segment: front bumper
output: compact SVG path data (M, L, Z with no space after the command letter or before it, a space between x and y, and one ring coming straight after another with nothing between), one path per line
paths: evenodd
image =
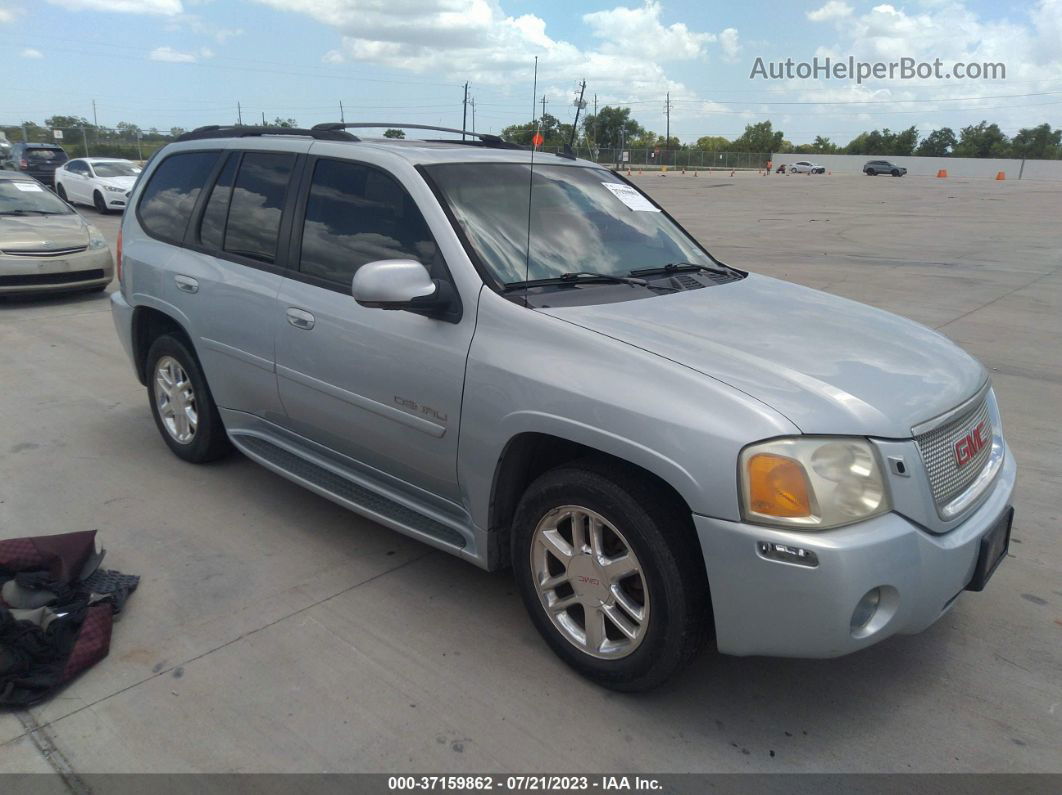
M113 258L108 248L91 249L61 257L28 257L0 255L0 294L48 292L78 290L106 285L112 280L114 271Z
M102 191L101 194L104 198L106 205L109 209L124 210L128 202L128 192L120 192Z
M1009 448L1001 470L983 503L960 525L942 536L928 533L895 512L853 526L820 532L792 532L693 515L705 560L711 591L718 649L726 654L821 658L842 656L878 642L894 634L913 634L926 629L945 613L972 578L982 539L1011 502L1017 468ZM763 558L756 549L760 540L808 549L817 555L819 565L813 568ZM852 632L852 615L863 596L873 588L882 588L887 597L882 599L879 612L864 631Z

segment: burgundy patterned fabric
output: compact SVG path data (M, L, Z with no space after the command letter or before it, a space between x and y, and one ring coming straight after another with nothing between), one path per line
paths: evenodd
M61 676L61 681L67 681L104 658L108 654L112 628L113 612L110 604L97 604L88 608L87 613Z
M0 601L0 705L23 707L40 702L108 654L114 617L138 584L140 578L98 568L103 553L95 553L95 530L49 536L0 540L0 590L11 604Z

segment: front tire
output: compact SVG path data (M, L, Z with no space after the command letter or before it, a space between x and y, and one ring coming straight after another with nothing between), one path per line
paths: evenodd
M57 184L56 191L58 197L63 201L67 203L70 203L64 186L60 183L61 184Z
M102 215L108 214L108 209L105 201L102 195L99 191L95 191L93 197L93 204L96 211Z
M901 175L900 174L899 170L895 169L891 171L891 175L894 177L898 177Z
M672 499L623 466L589 459L546 472L531 485L520 501L513 523L512 562L520 593L534 625L556 654L582 675L606 687L622 691L644 691L660 685L692 659L705 640L711 623L708 584L689 513Z
M223 457L231 448L221 419L197 359L181 339L170 335L164 335L157 338L149 349L145 371L148 376L147 392L154 420L164 440L173 453L184 460L194 463L204 463Z

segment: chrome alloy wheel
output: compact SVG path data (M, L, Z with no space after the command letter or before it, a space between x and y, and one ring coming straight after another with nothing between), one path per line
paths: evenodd
M620 531L597 513L584 507L567 505L550 510L540 521L534 531L531 547L531 572L542 605L553 624L568 641L581 651L600 659L617 659L632 654L643 639L648 626L650 606L643 570L633 550Z
M154 376L154 392L158 413L170 436L180 444L188 444L193 441L198 425L198 416L196 396L191 381L180 363L171 356L162 356L157 364Z

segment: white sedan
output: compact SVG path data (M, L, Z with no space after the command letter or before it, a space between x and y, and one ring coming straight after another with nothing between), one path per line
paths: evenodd
M129 160L105 158L78 158L67 162L55 170L55 190L60 198L72 204L86 204L94 206L97 211L104 214L112 210L124 211L131 190L141 170L139 166Z
M806 173L813 174L820 173L825 173L826 169L823 166L806 161L798 161L788 166L789 173Z

